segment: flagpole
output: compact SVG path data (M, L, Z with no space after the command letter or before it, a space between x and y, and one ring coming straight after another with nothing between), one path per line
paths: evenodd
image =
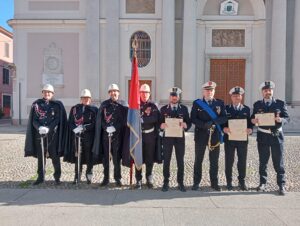
M138 46L137 37L136 34L132 43L133 53L132 61L134 61L135 58L137 58L137 50ZM134 161L132 157L131 159L130 164L130 186L132 186L133 170L133 165Z

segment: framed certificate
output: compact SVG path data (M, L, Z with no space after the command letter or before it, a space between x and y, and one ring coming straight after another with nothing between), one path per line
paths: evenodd
M260 114L255 114L255 118L258 119L258 126L275 126L275 117L274 113L258 113Z
M180 125L183 121L183 119L175 118L167 118L166 117L165 122L167 125L167 127L165 129L165 137L183 137L183 130L181 126Z
M230 132L228 135L229 140L238 141L247 141L247 119L229 119L228 122L228 126L230 130Z

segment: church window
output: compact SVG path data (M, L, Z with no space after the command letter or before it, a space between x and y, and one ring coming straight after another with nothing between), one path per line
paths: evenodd
M137 42L137 46L138 44L137 51L138 67L144 67L148 65L150 61L151 57L151 40L149 36L146 32L141 31L137 31L131 36L130 43L130 59L132 59L133 53L132 43L136 36Z

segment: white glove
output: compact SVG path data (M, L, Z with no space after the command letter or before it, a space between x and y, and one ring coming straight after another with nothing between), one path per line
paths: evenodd
M112 133L116 131L116 130L114 126L109 126L108 128L107 126L106 132L108 133Z
M82 132L83 131L83 127L84 126L80 125L74 129L73 130L74 133L77 134Z
M42 134L47 134L49 132L49 128L48 127L40 126L39 129L39 134L44 135Z

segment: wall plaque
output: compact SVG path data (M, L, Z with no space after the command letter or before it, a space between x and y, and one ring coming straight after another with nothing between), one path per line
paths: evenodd
M155 0L126 0L126 13L132 13L149 14L154 14L155 12Z
M213 29L212 32L212 47L245 47L245 30L243 29Z
M64 84L63 77L64 77L63 72L62 50L63 49L56 47L56 43L52 42L49 46L49 47L44 49L44 58L43 79L43 84L45 84L49 83L56 86L60 86Z

